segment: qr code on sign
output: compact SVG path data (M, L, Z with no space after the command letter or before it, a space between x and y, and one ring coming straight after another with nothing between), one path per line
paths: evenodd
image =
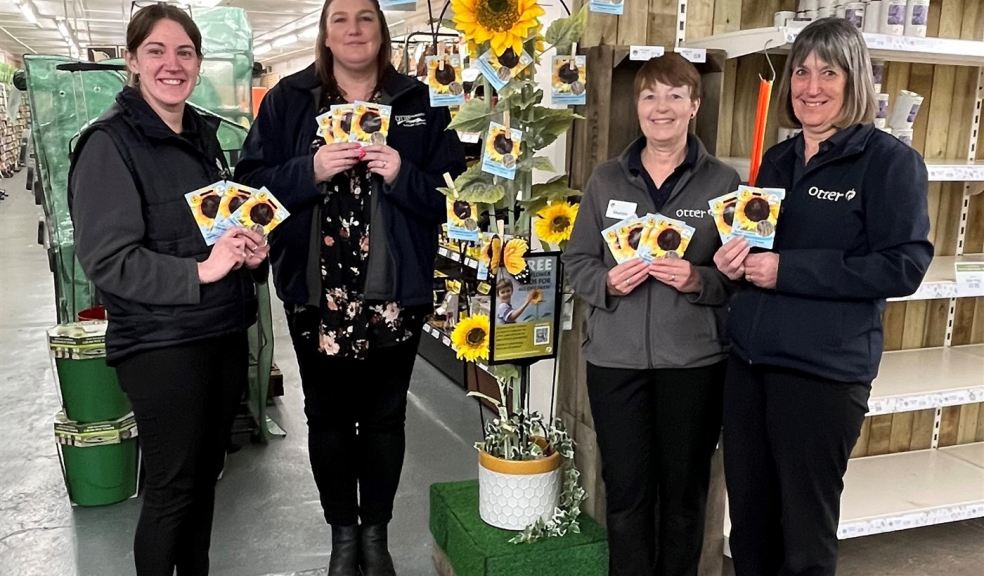
M544 326L539 326L534 328L533 343L534 346L537 346L549 344L550 340L550 328L549 324Z

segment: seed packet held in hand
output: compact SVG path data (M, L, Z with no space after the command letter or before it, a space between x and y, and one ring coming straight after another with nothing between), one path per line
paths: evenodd
M217 217L210 238L206 240L207 245L211 245L228 230L239 225L233 216L240 206L259 190L240 184L233 182L225 182L223 195L220 201Z
M185 199L191 210L195 220L207 245L212 245L215 240L214 231L219 215L219 209L226 183L222 180L185 194Z
M333 114L331 110L316 117L316 121L318 125L317 134L324 139L326 143L330 143L334 142L334 138L332 122L332 118Z
M601 231L604 240L615 260L619 264L637 257L637 251L639 247L645 219L631 216Z
M647 214L643 219L643 225L638 252L640 258L649 262L661 258L682 258L686 251L693 236L695 229L685 222L667 217L660 214Z
M290 215L284 206L273 195L269 190L263 187L243 203L233 215L232 219L239 226L267 235Z
M368 102L356 101L354 105L354 111L349 141L358 143L363 146L386 144L391 114L391 106Z
M342 104L330 106L332 142L349 142L354 113L354 104Z
M735 209L732 234L746 239L751 246L772 249L777 225L781 202L785 195L785 190L780 188L759 188L740 185L738 191L738 199Z
M739 192L734 191L712 199L708 201L709 208L720 236L722 244L727 243L732 237L732 233L735 211L737 205Z

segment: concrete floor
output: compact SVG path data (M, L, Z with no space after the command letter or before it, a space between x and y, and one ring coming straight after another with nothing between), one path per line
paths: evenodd
M48 358L44 330L55 322L53 287L44 250L35 243L39 209L24 187L25 170L0 184L10 194L0 205L0 423L0 576L112 576L133 574L131 540L140 505L136 499L105 508L72 508L64 491L52 430L52 419L59 407ZM258 576L316 570L327 565L330 543L307 460L306 433L298 378L281 309L275 304L276 363L284 370L286 394L271 412L289 436L266 445L249 445L229 457L223 479L219 484L212 542L212 574L219 576ZM392 551L402 576L433 575L427 526L429 484L476 477L473 443L480 435L476 404L466 400L462 391L424 361L417 362L409 403L407 456L391 532ZM981 575L984 564L984 521L976 520L842 542L841 574L845 576Z

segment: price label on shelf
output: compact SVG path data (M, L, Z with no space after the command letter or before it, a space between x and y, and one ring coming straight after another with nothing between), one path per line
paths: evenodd
M629 52L629 59L635 61L647 61L664 55L665 51L664 47L660 46L654 46L632 45Z
M959 262L955 263L955 268L957 291L957 297L967 297L984 296L984 261L979 262Z
M678 47L674 50L692 63L706 63L706 49L702 48L688 48Z

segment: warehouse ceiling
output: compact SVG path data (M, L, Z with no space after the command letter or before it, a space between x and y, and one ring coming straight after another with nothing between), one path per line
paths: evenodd
M127 0L1 0L0 5L0 49L16 57L26 53L65 55L86 58L89 48L122 46L125 42L125 28L134 4L138 7L147 3ZM255 47L264 46L257 50L256 59L269 62L311 49L323 0L190 0L191 10L218 5L245 8L253 30ZM387 19L394 34L402 34L408 25L423 24L428 20L426 0L419 0L416 11L387 13ZM440 0L433 0L435 12L439 12L444 3Z

